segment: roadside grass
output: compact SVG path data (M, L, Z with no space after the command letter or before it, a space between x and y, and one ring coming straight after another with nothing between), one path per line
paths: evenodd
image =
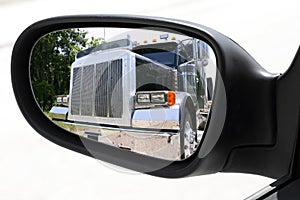
M72 132L76 131L76 127L75 125L67 124L57 121L53 121L50 116L49 113L50 112L44 111L44 113L49 119L50 120L57 125L62 128L68 131Z

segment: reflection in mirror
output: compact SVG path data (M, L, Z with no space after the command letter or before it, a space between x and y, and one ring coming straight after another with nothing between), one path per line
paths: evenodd
M61 127L73 133L89 139L138 153L167 160L182 160L193 154L198 147L205 129L214 93L214 88L216 77L216 59L213 51L209 45L199 39L193 38L169 30L145 29L103 28L84 28L80 29L68 29L47 34L38 41L32 51L30 66L31 83L36 100L43 112L55 123Z

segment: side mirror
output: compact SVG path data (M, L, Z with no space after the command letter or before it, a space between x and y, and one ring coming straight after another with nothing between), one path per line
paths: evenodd
M190 72L195 73L196 69L196 66L194 62L196 61L193 60L185 63L180 64L178 67L178 71L182 73L183 72L185 72L192 71Z
M257 174L277 178L289 174L295 150L295 143L298 133L298 112L294 112L300 95L295 93L288 95L288 83L295 87L300 81L294 77L300 71L294 67L299 64L299 55L294 61L289 72L283 75L268 73L242 48L230 39L215 30L193 23L170 19L138 16L92 15L90 16L69 16L47 19L33 24L22 33L14 46L11 71L13 87L18 104L25 118L37 132L54 143L77 152L126 168L161 177L180 177L221 172L240 172ZM193 55L193 63L187 62L180 65L180 60L186 60ZM287 94L283 99L281 92ZM290 117L288 121L284 116Z

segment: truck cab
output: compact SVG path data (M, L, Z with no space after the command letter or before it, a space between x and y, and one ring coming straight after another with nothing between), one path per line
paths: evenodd
M53 120L58 119L76 127L77 134L121 148L170 160L185 159L195 151L201 139L208 116L213 93L213 86L209 87L209 79L215 79L215 71L210 72L206 69L210 64L210 51L207 44L199 39L184 37L178 39L174 36L169 38L168 33L160 36L160 40L154 39L149 43L147 39L141 42L132 40L130 38L111 41L79 52L71 68L69 103L68 109L64 108L63 113L57 104L51 109L50 114ZM147 138L151 141L151 145L147 145L141 138ZM164 154L156 148L161 148L163 143ZM165 149L169 149L170 154L166 155Z
M181 41L173 37L171 41L153 42L150 44L144 44L134 47L132 51L138 54L169 67L177 74L177 85L173 89L180 92L186 92L191 95L195 108L199 114L200 112L207 117L208 111L212 100L213 90L213 81L215 75L212 73L207 74L207 67L210 61L209 58L210 58L208 46L206 43L200 40L192 38L185 39ZM146 88L142 87L137 89L137 91L148 90L154 90L154 88ZM200 125L199 122L199 128L204 129L204 124ZM169 89L167 88L158 88L161 89Z

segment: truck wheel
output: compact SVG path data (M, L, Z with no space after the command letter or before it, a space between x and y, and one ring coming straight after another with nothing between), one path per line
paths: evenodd
M181 159L183 159L187 158L192 155L195 151L197 147L196 133L197 133L196 127L195 120L192 120L191 115L189 109L185 109L183 119L182 117L182 122L180 126L180 143L181 155Z

